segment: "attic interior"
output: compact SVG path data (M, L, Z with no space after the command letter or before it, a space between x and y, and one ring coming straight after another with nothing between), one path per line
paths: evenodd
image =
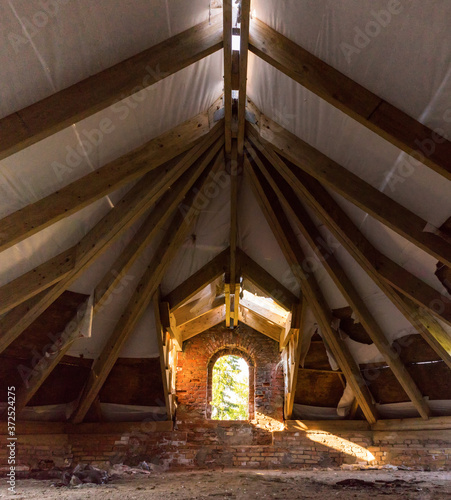
M160 471L221 469L397 468L440 472L451 469L451 90L451 5L442 0L427 8L422 1L382 0L359 2L247 0L225 1L138 0L131 5L121 0L113 9L106 1L21 0L0 3L2 25L0 128L0 311L1 433L0 472L11 480L11 435L18 440L13 466L25 477L50 469L70 470L82 462L105 470L120 463L133 468L144 461ZM249 371L247 419L213 420L214 365L229 354L243 360Z

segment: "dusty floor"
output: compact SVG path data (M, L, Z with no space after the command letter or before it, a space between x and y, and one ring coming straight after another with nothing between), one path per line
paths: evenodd
M101 486L86 486L75 488L58 488L51 486L52 481L19 480L16 485L16 494L7 491L5 478L0 479L0 499L13 498L17 500L47 499L52 500L78 500L91 499L107 500L162 499L166 500L195 499L199 500L217 498L246 500L251 499L278 499L282 500L301 499L365 499L378 500L390 495L392 500L411 499L425 500L446 499L451 500L451 472L369 471L315 470L291 471L268 471L226 470L224 471L212 471L153 473L147 476L136 476L123 478ZM370 482L362 485L337 485L338 482L350 479Z

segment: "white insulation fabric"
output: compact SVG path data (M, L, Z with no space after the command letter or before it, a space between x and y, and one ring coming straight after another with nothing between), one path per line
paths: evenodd
M207 19L209 15L208 2L196 0L188 3L182 1L144 0L133 2L133 8L115 9L105 2L92 3L84 0L47 2L18 0L2 2L0 8L2 50L0 54L1 84L0 116L5 116L85 78ZM209 108L222 92L223 56L220 51L173 75L7 158L0 161L0 218L50 194ZM77 243L122 197L133 186L129 185L3 252L0 267L0 285L7 283ZM169 291L227 246L227 191L222 191L221 197L207 213L202 212L196 226L197 244L186 243L162 287ZM157 237L138 260L93 320L91 337L76 340L67 354L92 359L98 356L132 294L158 243ZM91 295L96 285L142 224L147 214L131 228L70 287L72 291ZM150 306L121 353L121 357L155 357L159 355L155 331L153 308ZM99 137L100 124L107 118L110 124ZM48 16L47 25L38 28L33 24ZM207 227L216 227L217 233L213 241ZM48 5L55 10L47 12L42 5Z

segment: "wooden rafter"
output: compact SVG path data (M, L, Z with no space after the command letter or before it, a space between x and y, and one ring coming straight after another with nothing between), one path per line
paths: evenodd
M232 0L223 0L223 34L224 56L224 97L225 145L225 149L226 155L230 155L232 148L232 22Z
M232 316L231 302L235 295L236 285L239 284L239 277L237 274L236 257L238 222L238 162L237 141L233 140L232 145L232 149L230 165L230 183L231 189L230 200L230 260L229 271L226 275L226 326L230 328ZM238 324L234 321L233 325L235 328Z
M107 164L38 201L23 208L0 220L0 251L4 250L58 221L71 215L112 192L168 162L177 163L181 160L175 157L184 153L185 161L189 161L189 156L185 152L191 149L194 154L198 148L203 149L206 141L213 140L222 133L223 122L216 123L210 131L208 113L203 113L174 128L134 150Z
M182 337L178 328L174 314L170 312L169 305L167 302L161 302L161 299L159 302L159 313L161 324L163 328L170 336L172 340L177 351L181 351L183 342Z
M226 317L225 306L223 303L208 312L180 326L179 330L183 341L187 340L195 336L224 321Z
M256 303L252 300L246 299L247 298L242 298L239 303L239 304L245 308L252 310L253 312L266 319L270 322L280 327L285 328L286 323L286 319L282 316L274 312L263 306Z
M419 413L424 418L429 418L431 412L420 391L410 374L401 360L397 351L393 348L351 281L329 247L322 244L323 238L300 201L288 183L264 161L260 159L256 152L249 145L249 150L252 157L262 172L290 216L318 257L331 278L357 316L370 337Z
M113 264L96 287L94 293L94 306L96 311L104 303L119 284L132 266L152 240L157 233L168 221L202 172L210 163L223 145L223 138L221 138L209 149L197 158L192 167L181 176L173 186L164 194L134 237ZM223 162L223 155L218 155L216 161Z
M163 389L168 420L172 420L174 415L176 406L175 401L175 378L177 362L177 345L178 341L173 338L168 330L165 320L169 320L169 317L165 318L161 313L165 314L165 310L169 315L169 309L161 304L160 299L160 293L158 288L153 297L153 305L155 318L155 322L160 362L162 377Z
M241 13L240 36L239 72L239 86L238 109L238 120L237 143L238 154L240 157L243 153L245 132L246 91L247 83L248 52L249 38L250 10L250 0L241 0Z
M134 186L114 208L97 223L79 243L75 250L75 264L71 273L54 285L11 310L0 321L2 334L0 338L0 353L26 328L78 278L115 240L158 200L162 193L166 190L190 167L190 163L183 160L167 172L159 170L148 173L138 184ZM185 153L191 157L191 152Z
M199 214L199 200L206 195L202 192L209 181L209 171L205 171L188 196L185 213L177 212L171 225L164 236L131 298L104 347L100 355L93 364L90 375L81 395L80 402L70 419L75 423L81 423L100 390L118 358L123 347L150 303L169 265L184 241L192 225ZM222 166L215 163L215 167L210 172L217 173Z
M268 141L273 149L295 165L360 208L364 211L426 252L430 255L451 267L451 244L436 234L424 231L428 222L404 207L354 174L280 126L262 114L259 122L260 130L251 126L249 130L253 136L259 137L264 141Z
M351 220L320 183L311 177L303 176L304 183L300 181L280 158L266 149L261 149L276 169L292 187L298 197L302 198L314 209L316 214L336 238L405 317L431 346L434 350L447 364L451 369L451 341L448 334L438 322L424 308L420 308L408 298L394 289L379 272L378 262L390 260L376 251ZM399 267L399 273L404 274L404 270Z
M300 299L263 268L252 259L243 251L239 248L237 248L237 260L240 271L239 272L241 276L249 281L257 287L269 297L273 299L276 303L287 310L291 310L292 305L300 300Z
M248 326L277 342L279 342L283 329L282 327L272 322L265 317L259 314L253 310L240 304L239 309L239 320Z
M140 91L149 86L221 49L223 45L221 16L214 16L210 23L206 21L89 78L73 85L49 97L0 120L0 134L2 138L0 150L0 159L17 152L71 125Z
M262 210L288 262L293 273L300 284L304 297L312 309L331 350L353 391L368 421L373 424L377 419L377 412L370 392L361 374L358 366L351 354L347 346L340 338L337 331L332 328L332 315L318 284L312 274L306 274L302 266L305 257L299 243L281 206L274 193L263 177L255 173L246 157L245 168L252 181L252 185Z
M301 327L302 320L305 313L306 303L301 297L301 301L297 303L293 304L285 325L285 330L283 331L279 341L279 347L282 352L286 347L291 339L298 331Z
M208 285L225 273L228 268L230 249L227 248L196 272L163 298L163 301L169 302L171 311L173 312Z
M258 56L294 80L402 150L420 160L427 166L451 181L451 143L403 112L347 77L259 20L255 19L251 22L249 49ZM423 154L424 142L431 143L435 146L430 153Z
M451 325L451 300L405 269L391 260L373 247L369 241L355 228L349 227L352 232L351 240L358 241L361 252L372 267L376 268L380 278L418 305ZM283 160L269 148L254 139L253 144L278 170L291 186L296 186L297 195L301 192L309 193L309 189L323 191L320 183L287 160ZM331 200L331 204L335 207L337 204ZM339 225L339 217L336 221ZM326 199L330 198L325 194Z

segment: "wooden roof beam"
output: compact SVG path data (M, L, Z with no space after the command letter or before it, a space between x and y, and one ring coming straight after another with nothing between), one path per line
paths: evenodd
M206 303L201 299L191 302L185 304L174 310L173 314L177 327L179 327L210 312L213 309L220 306L225 304L225 300L224 296L218 296L210 303Z
M414 158L451 181L451 143L434 130L433 131L363 87L257 19L252 20L250 30L249 49L258 56L309 90Z
M229 261L230 249L227 248L215 257L163 298L162 300L169 303L171 312L173 312L208 285L225 273L228 269Z
M180 333L183 341L187 340L203 332L216 325L225 321L226 315L225 308L225 304L221 304L202 315L184 324L179 327Z
M198 149L203 150L207 141L214 142L223 132L223 120L210 127L208 112L202 113L141 146L134 150L107 164L34 203L30 204L0 220L0 252L31 236L43 229L73 214L121 187L137 179L168 162L179 162L178 156L191 149L194 153Z
M86 234L75 248L75 262L73 270L63 279L54 285L11 310L0 321L2 335L0 337L0 353L52 303L115 241L158 200L161 196L190 166L190 162L185 160L187 156L193 161L199 157L189 152L169 170L161 169L149 173L127 193L121 201L109 212Z
M428 222L407 209L391 198L317 150L262 114L259 121L259 127L250 125L249 130L251 134L269 143L275 151L326 186L333 190L382 223L430 255L451 267L451 244L436 234L424 231Z
M237 247L237 260L239 268L239 274L256 286L269 297L273 299L276 303L287 310L291 310L292 305L299 302L299 298L293 293L285 287L275 278L252 259L241 249Z
M232 25L233 21L232 16L232 0L223 0L223 34L224 56L224 100L225 142L225 154L230 156L232 148Z
M378 417L372 396L361 374L358 366L351 354L347 346L340 338L337 331L332 328L332 314L314 276L305 272L302 265L305 258L302 249L280 204L275 194L262 176L254 171L247 158L245 158L245 168L252 181L252 185L262 210L292 270L302 289L303 295L312 309L324 336L333 354L358 400L367 420L371 423L375 423Z
M373 280L388 298L431 346L438 355L451 369L451 341L448 334L424 307L419 307L408 298L397 291L379 274L379 261L390 260L376 251L347 215L318 181L302 173L303 183L277 154L262 146L261 150L275 168L291 186L298 197L306 201L335 237ZM261 148L256 141L254 146Z
M198 206L205 206L204 202L200 203L201 198L206 198L203 192L208 185L210 172L217 173L223 167L222 163L215 162L214 169L204 172L188 196L186 204L186 213L177 212L171 225L164 236L119 320L115 326L100 355L94 362L90 375L81 395L79 404L71 418L72 423L81 423L107 378L121 352L122 348L130 337L139 321L149 305L160 284L167 269L183 243L189 231L200 212Z
M249 146L250 154L278 197L287 212L320 260L323 266L354 312L388 365L419 413L422 418L429 418L431 411L424 399L418 387L403 363L399 357L399 353L393 348L346 273L334 255L333 250L324 244L322 236L293 190L280 174L267 163L259 157L253 148Z
M4 118L0 120L0 135L2 139L0 149L0 159L7 157L89 116L109 107L219 50L223 47L221 15L195 26L105 70Z
M111 294L120 284L132 266L159 231L167 222L201 174L208 166L216 155L216 161L224 162L223 154L217 154L225 141L221 138L208 150L194 162L193 166L180 177L177 181L163 196L152 210L150 214L128 245L115 261L96 287L94 293L94 304L95 310L102 306Z
M115 262L113 266L97 287L95 293L96 297L95 304L98 308L100 300L104 301L115 286L123 280L125 274L145 245L169 216L192 185L202 169L206 167L220 145L222 138L219 138L215 146L201 156L202 150L197 148L179 159L177 165L183 170L183 162L193 163L198 160L198 166L191 167L177 182L178 188L169 191L159 202L146 222L141 227L138 234ZM70 275L74 269L77 250L77 244L12 281L0 287L0 295L2 299L0 306L0 314L5 313L15 307ZM160 171L153 174L156 180L161 175ZM165 167L171 169L173 162L169 162Z
M241 13L240 36L239 72L239 84L238 107L238 120L237 143L238 155L242 157L244 148L245 126L246 96L248 60L249 30L250 20L250 6L251 0L241 0Z
M262 334L270 338L276 342L279 342L281 334L282 334L283 328L276 324L269 321L266 317L262 316L256 312L249 308L241 305L239 307L239 320L243 323L257 331Z

